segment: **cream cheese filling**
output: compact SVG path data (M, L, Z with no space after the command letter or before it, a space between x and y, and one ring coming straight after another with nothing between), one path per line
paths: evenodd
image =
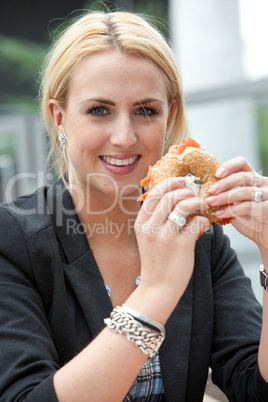
M200 188L201 188L200 179L199 177L195 177L195 176L189 173L184 177L185 179L185 187L193 191L194 193L199 194Z

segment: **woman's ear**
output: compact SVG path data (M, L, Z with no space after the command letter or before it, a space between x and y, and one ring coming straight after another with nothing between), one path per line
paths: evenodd
M167 126L169 126L169 124L174 113L176 105L176 99L174 99L171 104L169 108L168 120L167 121Z
M54 99L50 99L49 102L49 110L54 122L56 128L58 132L65 132L64 123L64 113L62 109L59 105L57 101Z

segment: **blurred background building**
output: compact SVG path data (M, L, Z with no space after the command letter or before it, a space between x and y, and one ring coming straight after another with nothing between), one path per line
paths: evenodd
M268 61L263 51L268 35L268 31L265 27L264 19L268 12L266 1L251 2L247 0L227 0L223 2L219 0L174 0L169 2L169 12L171 28L171 37L181 70L186 102L190 136L198 139L202 146L210 151L222 162L236 156L243 156L251 163L255 170L267 174L268 135ZM238 234L232 226L228 225L224 229L231 239L231 243L236 250L248 276L250 276L254 290L258 299L262 302L262 295L257 270L260 260L260 255L255 244Z

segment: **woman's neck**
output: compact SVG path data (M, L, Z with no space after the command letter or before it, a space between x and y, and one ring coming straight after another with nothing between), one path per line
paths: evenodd
M85 192L79 194L76 192L72 193L72 197L74 205L80 221L83 224L85 232L89 241L104 241L112 244L120 242L122 245L131 242L135 236L134 229L134 224L141 205L136 201L137 199L136 194L128 197L122 197L115 202L114 197L105 195L102 193L96 194L96 191L89 191L90 197L86 198Z

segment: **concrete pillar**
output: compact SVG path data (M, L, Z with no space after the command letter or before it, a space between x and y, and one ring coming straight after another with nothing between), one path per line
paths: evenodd
M238 0L170 0L169 5L169 14L171 26L171 40L174 45L174 50L178 57L178 61L182 72L184 87L186 91L208 88L241 80L243 77L243 71L241 54L242 50L240 33Z

